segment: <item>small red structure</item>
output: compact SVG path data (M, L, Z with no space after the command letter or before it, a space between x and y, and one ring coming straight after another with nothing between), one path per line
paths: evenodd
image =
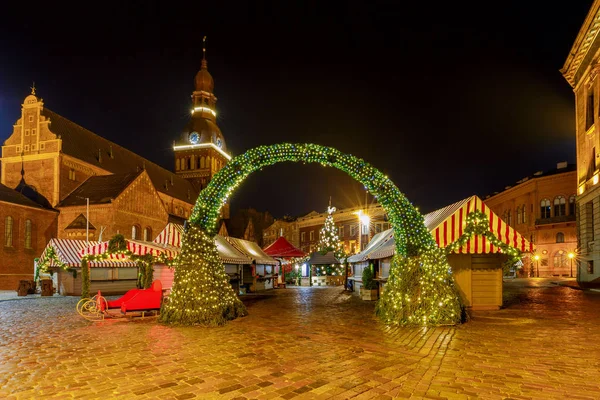
M162 283L158 280L154 280L150 288L146 289L131 289L120 298L112 301L107 301L108 309L120 308L122 313L125 313L129 311L140 311L157 310L161 308L162 294Z

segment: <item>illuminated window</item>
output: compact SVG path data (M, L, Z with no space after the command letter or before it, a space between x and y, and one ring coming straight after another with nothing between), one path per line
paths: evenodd
M540 218L550 218L551 214L551 209L550 200L548 199L542 199L540 203Z
M507 216L506 223L510 226L512 226L512 217L511 210L507 210Z
M305 242L305 232L301 232L301 242Z
M32 247L32 221L28 219L25 222L25 248L27 249L31 249Z
M74 180L76 179L75 170L71 168L69 171L69 178L70 180Z
M554 216L561 216L566 215L566 200L564 196L557 196L554 200Z
M554 255L553 261L553 265L555 268L566 267L568 264L567 253L562 250L558 250Z
M594 122L594 98L593 87L589 87L588 89L588 93L586 107L586 130L588 130L593 126Z
M575 215L575 201L576 197L575 195L571 195L569 198L569 215Z
M517 224L521 224L523 223L522 214L523 216L523 211L521 207L517 207Z
M310 231L309 238L310 241L314 241L314 231Z
M143 240L146 241L151 241L152 237L152 230L150 227L146 227L144 230L143 235Z
M528 223L527 222L527 216L526 205L523 205L522 208L522 219L524 224Z
M341 225L339 227L339 236L340 238L344 237L344 227L345 226Z
M140 229L141 228L137 225L133 225L132 228L131 234L131 238L134 240L139 239Z
M5 218L5 240L4 245L7 247L12 247L13 243L13 219L10 215Z

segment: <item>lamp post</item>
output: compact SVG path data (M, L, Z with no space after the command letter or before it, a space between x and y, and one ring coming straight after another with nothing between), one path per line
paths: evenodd
M537 277L539 277L539 262L540 256L536 254L534 257L533 257L536 262Z
M295 265L296 275L296 285L299 286L300 286L300 282L299 269L299 265L297 264Z
M573 275L573 259L575 256L576 255L572 252L570 252L569 251L568 256L570 260L570 276L572 279Z

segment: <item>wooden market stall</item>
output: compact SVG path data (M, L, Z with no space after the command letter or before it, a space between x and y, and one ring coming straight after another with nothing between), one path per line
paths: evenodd
M310 270L310 284L313 286L336 286L343 285L345 277L343 271L342 262L334 256L334 252L332 251L323 254L319 251L311 253L308 263Z
M242 271L242 284L248 291L255 292L266 290L274 288L276 276L276 272L275 268L279 265L278 261L266 254L257 243L241 239L230 237L224 238L238 251L250 260L250 264L244 264Z
M80 252L91 246L99 245L101 242L69 239L59 239L53 238L49 242L36 263L38 269L41 264L48 264L52 273L53 284L57 292L63 295L69 295L80 296L82 291L81 266L82 256ZM135 262L123 258L119 259L111 259L89 262L90 272L90 294L101 290L105 294L121 294L136 287L138 269Z
M453 275L463 303L467 307L474 310L499 309L502 305L502 287L503 265L507 258L500 248L493 245L482 235L473 235L464 246L448 255L448 261L452 269ZM524 253L534 251L534 246L487 207L483 201L477 196L472 196L435 211L424 216L424 223L440 248L445 248L458 240L463 234L467 216L471 211L479 211L485 213L489 221L489 231L504 244L517 249ZM361 256L362 260L356 260L355 264L368 260L380 262L380 274L379 278L383 287L388 276L391 260L395 252L395 243L392 229L383 233L392 237Z

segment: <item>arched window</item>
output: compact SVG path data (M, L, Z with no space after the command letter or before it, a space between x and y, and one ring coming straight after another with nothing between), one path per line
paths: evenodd
M205 164L205 168L211 168L211 158L212 157L208 156L206 158Z
M139 239L140 232L140 228L139 225L133 225L132 228L131 235L131 239L135 240L138 239Z
M205 168L205 158L203 155L200 160L200 168Z
M151 227L147 227L144 229L143 236L143 240L146 241L151 241L152 239L152 231Z
M566 200L564 196L563 196L558 195L554 200L554 216L562 216L566 215Z
M25 222L25 248L28 249L32 249L32 221L28 219Z
M562 250L558 250L554 255L553 264L554 268L567 267L568 263L567 255L566 251Z
M188 170L193 168L191 168L192 163L192 159L189 157L188 156L186 160L187 162L187 168Z
M551 214L551 209L550 200L548 199L542 199L540 203L540 218L550 218Z
M571 195L569 198L569 215L575 215L575 201L576 197L575 195Z
M523 223L526 224L527 222L527 208L525 204L522 207L522 215Z
M191 156L190 157L190 169L194 169L196 165L195 158L195 156L193 155Z
M556 243L564 243L565 240L564 233L560 232L559 231L556 235Z
M508 210L507 213L507 221L506 221L509 226L512 226L512 217L511 210Z
M12 247L13 245L13 219L10 215L5 218L5 240L4 245L7 247Z
M523 209L519 206L516 211L517 211L517 224L521 224L523 223L522 216Z

